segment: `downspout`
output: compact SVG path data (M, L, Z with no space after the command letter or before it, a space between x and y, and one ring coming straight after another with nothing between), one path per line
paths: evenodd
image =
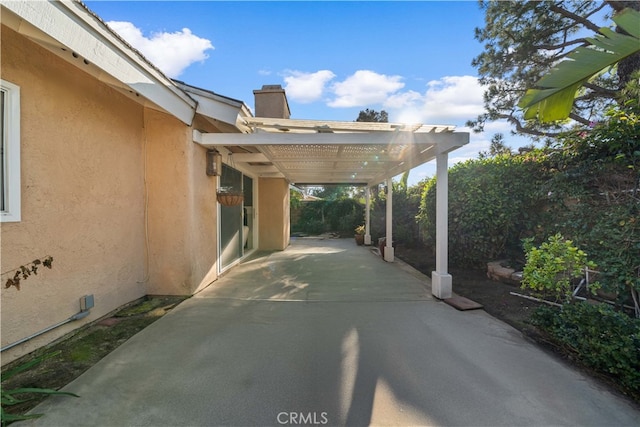
M32 339L68 323L79 320L84 318L90 314L90 310L93 306L93 295L81 297L81 311L68 318L64 320L26 337L0 348L0 352L3 352L16 346Z

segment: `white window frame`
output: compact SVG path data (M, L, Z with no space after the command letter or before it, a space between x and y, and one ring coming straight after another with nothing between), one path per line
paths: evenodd
M3 158L4 188L0 189L4 195L4 208L0 213L0 222L17 222L21 221L21 183L20 179L21 175L20 166L20 87L12 83L0 79L0 88L4 97L4 113L2 118L3 122L4 135L2 135L3 153Z

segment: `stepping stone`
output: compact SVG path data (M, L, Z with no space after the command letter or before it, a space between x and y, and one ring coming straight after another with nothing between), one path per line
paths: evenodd
M121 321L122 319L111 317L112 318L108 318L101 320L99 323L98 321L98 325L110 327L113 326Z
M444 299L444 302L461 311L473 310L483 308L483 305L462 296L455 295L450 298Z

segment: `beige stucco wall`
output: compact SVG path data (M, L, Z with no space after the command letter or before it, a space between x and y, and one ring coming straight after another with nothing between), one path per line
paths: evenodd
M259 222L260 226L259 233L259 248L263 250L283 250L289 245L290 239L290 225L289 184L285 179L277 178L259 178Z
M144 275L144 241L143 107L3 26L2 31L1 78L21 86L21 196L22 222L1 224L1 267L3 273L39 257L50 255L54 257L53 270L41 269L39 275L22 282L21 290L3 288L1 296L1 341L4 346L70 317L79 311L79 297L88 294L95 295L95 306L87 318L66 325L33 340L2 353L2 364L30 351L145 294Z
M145 124L147 131L147 180L149 191L149 214L150 275L147 290L149 294L163 295L174 294L188 295L209 284L217 278L216 252L217 232L216 177L206 176L206 149L192 142L192 129L167 114L147 109L145 117Z

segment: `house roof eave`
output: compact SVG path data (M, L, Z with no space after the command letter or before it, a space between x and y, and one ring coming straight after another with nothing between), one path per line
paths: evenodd
M246 133L251 130L246 126L245 121L251 114L249 107L242 101L218 94L209 90L193 86L183 82L174 79L173 81L179 88L187 93L197 101L197 113L210 120L219 121L232 126L240 132Z
M95 14L79 1L13 1L2 3L3 23L77 67L93 75L100 80L128 94L137 101L147 100L151 107L158 108L169 113L188 125L192 123L196 110L196 101L178 87L158 69L112 30Z

